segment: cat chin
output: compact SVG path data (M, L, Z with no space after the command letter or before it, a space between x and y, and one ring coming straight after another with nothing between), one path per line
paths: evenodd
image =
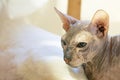
M69 66L73 68L77 68L81 66L82 64L82 63L78 65L79 64L75 65L68 63Z
M81 66L79 65L80 66L68 65L73 68L77 68Z
M82 64L87 62L87 60L84 60L84 61L80 59L78 59L73 61L67 62L65 61L66 64L73 68L77 68L81 66Z
M75 65L75 62L71 62L67 63L66 64L73 68L77 68L90 61L83 61L85 62L76 63Z

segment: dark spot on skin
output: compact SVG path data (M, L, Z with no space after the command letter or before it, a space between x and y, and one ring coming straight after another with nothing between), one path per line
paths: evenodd
M103 37L104 35L105 30L104 25L100 24L99 24L97 26L99 32L103 33Z
M104 32L105 28L104 29L104 25L100 24L98 24L97 27L98 28L100 32Z
M99 30L100 32L104 32L105 28L104 30L104 27L100 27Z

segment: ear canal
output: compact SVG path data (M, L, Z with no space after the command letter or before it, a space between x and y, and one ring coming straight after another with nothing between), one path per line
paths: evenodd
M69 29L71 24L73 24L77 22L75 21L79 21L78 20L68 15L64 14L58 10L59 9L54 8L56 12L59 16L63 24L63 29L67 32Z
M98 10L94 15L92 19L90 27L91 27L92 32L97 33L95 34L99 37L105 37L103 36L107 35L108 30L109 26L109 15L107 14L108 13L103 10Z

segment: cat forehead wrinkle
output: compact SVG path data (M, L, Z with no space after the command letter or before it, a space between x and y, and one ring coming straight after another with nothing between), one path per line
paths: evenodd
M89 32L83 31L79 32L75 37L74 40L77 42L87 42L91 41L92 36Z
M88 25L89 24L85 24L81 23L83 24L77 22L77 24L76 22L73 26L72 24L71 27L62 37L62 39L66 41L67 43L71 43L72 40L74 40L74 37L79 33L85 31L85 30ZM79 26L78 27L78 25L79 25ZM74 42L75 41L73 41L73 42Z

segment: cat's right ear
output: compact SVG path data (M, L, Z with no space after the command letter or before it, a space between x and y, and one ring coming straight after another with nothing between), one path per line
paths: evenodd
M77 22L78 20L68 15L64 14L58 10L59 9L54 8L56 12L59 16L60 17L63 24L63 29L67 32L69 30L70 26L71 25Z

